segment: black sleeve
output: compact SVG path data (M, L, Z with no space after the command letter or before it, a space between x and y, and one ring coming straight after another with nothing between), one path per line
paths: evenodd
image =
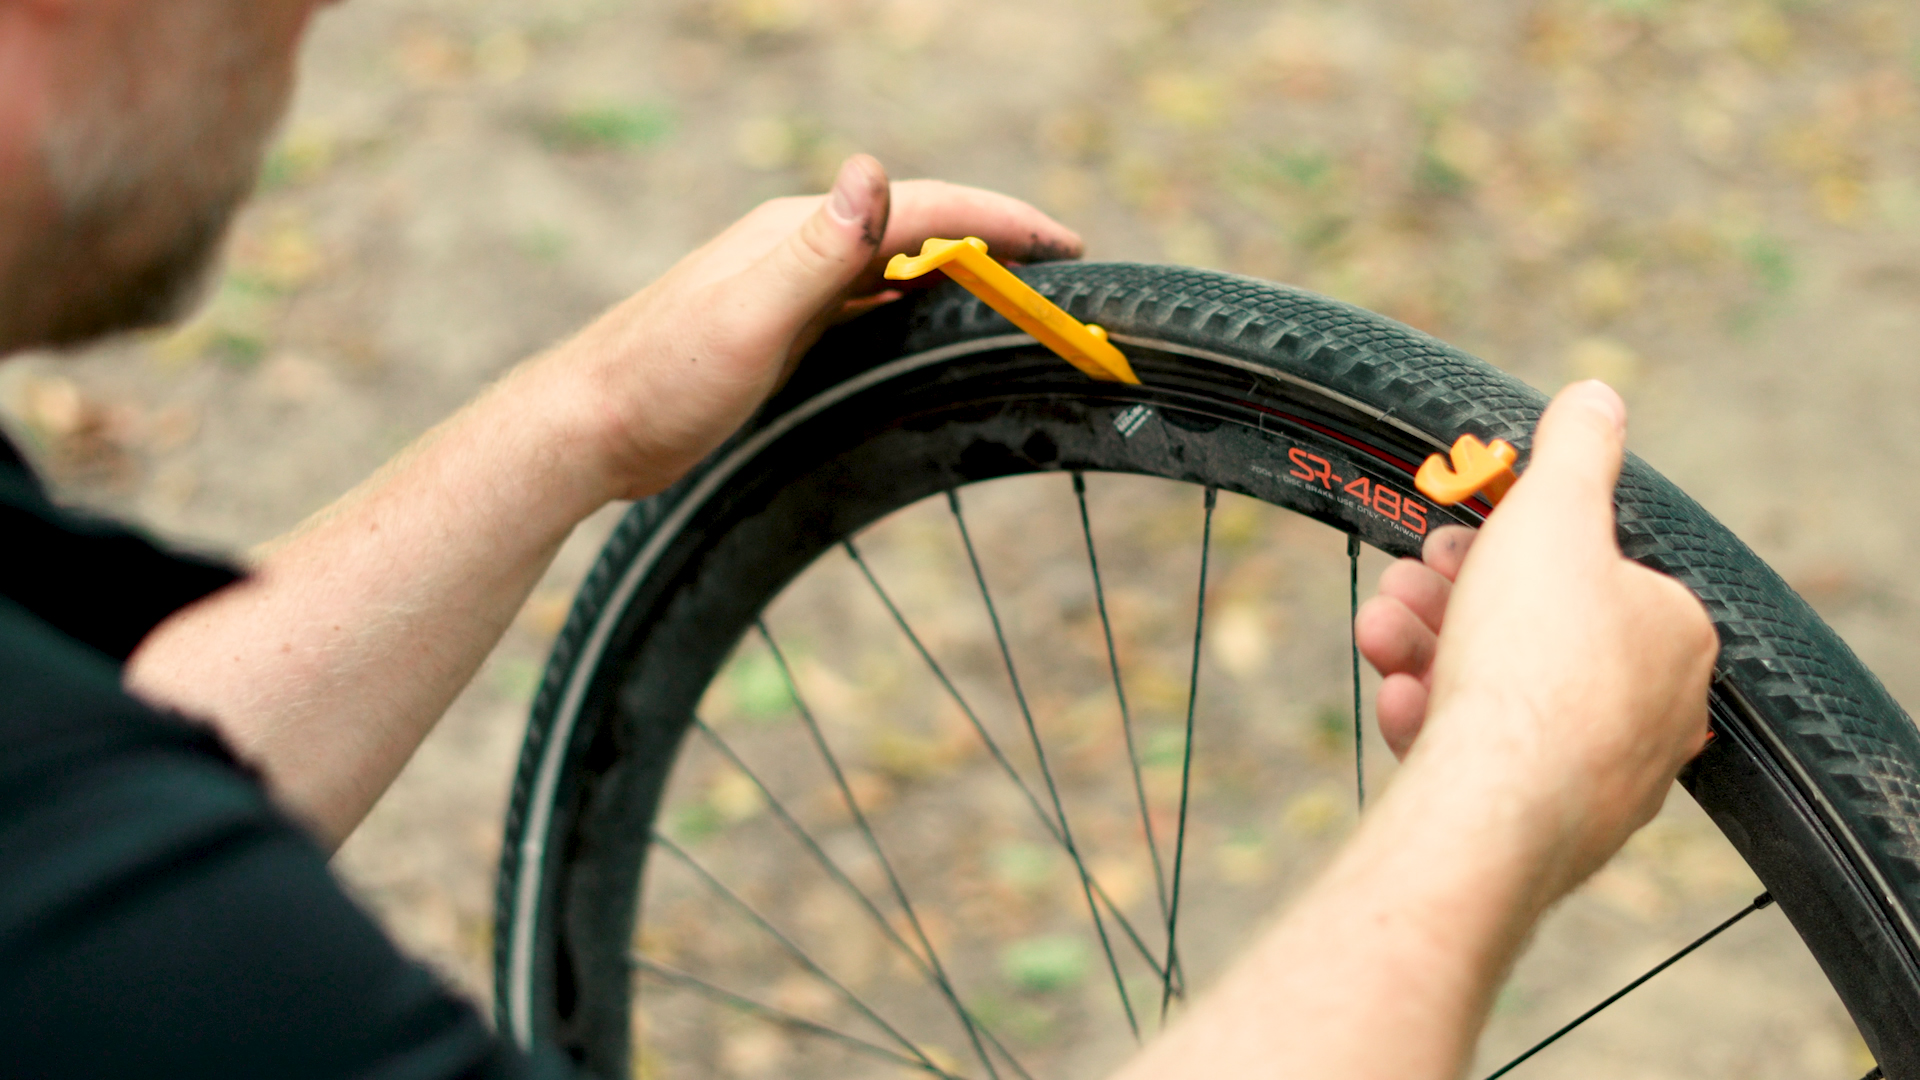
M473 1078L560 1076L566 1070L554 1059L531 1060L496 1039L476 1011L399 952L331 878L322 850L273 806L257 782L205 731L148 710L118 690L118 666L0 600L0 1047L0 1073L10 1077L78 1077Z

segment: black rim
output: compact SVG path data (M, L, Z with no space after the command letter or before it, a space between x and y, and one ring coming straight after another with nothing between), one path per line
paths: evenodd
M672 682L686 704L679 719L659 707L661 687L634 646L639 630L660 618L663 608L690 603L719 613L720 637L753 625L761 606L819 553L839 543L858 561L851 535L860 525L907 502L996 476L1068 470L1084 507L1079 471L1132 471L1195 482L1211 493L1221 487L1286 507L1354 534L1353 557L1360 537L1394 554L1411 554L1418 539L1403 511L1412 467L1426 447L1342 408L1281 387L1257 401L1221 403L1218 382L1185 358L1144 353L1134 360L1152 388L1095 388L1063 376L1056 361L1030 349L963 357L915 385L888 387L892 420L866 426L857 415L827 413L781 442L801 447L785 460L827 462L815 471L844 469L863 452L898 461L901 447L887 445L890 433L907 433L932 465L876 497L869 483L864 502L815 503L797 516L806 536L762 572L751 596L716 597L705 584L630 606L609 655L626 657L626 666L608 664L585 712L580 758L593 782L577 788L581 800L565 818L597 803L559 861L571 865L566 882L552 875L545 908L568 900L566 945L547 958L558 992L547 1007L548 1030L595 1068L625 1069L626 998L607 1008L608 958L593 956L623 917L631 927L635 890L603 885L608 875L636 882L646 845L594 831L614 819L651 824L671 761L697 694L728 649L711 647ZM1755 869L1777 891L1789 914L1850 1004L1869 979L1913 980L1894 922L1881 913L1826 824L1789 779L1763 767L1767 755L1735 701L1720 698L1715 721L1728 734L1683 779ZM686 561L715 536L764 549L768 537L737 529L786 497L808 505L801 479L777 465L715 499L683 530ZM1289 461L1291 450L1308 457L1305 472L1360 473L1397 494L1364 506L1335 494L1327 476L1318 481L1324 497L1308 499L1271 465ZM1165 878L1150 824L1147 829L1169 941L1158 972L1162 1010L1177 990L1178 839L1169 855L1173 873ZM1109 937L1095 884L1083 875L1080 885L1119 985L1114 950L1144 949L1139 928L1126 924ZM1125 414L1145 404L1171 437L1151 455L1138 451ZM1792 845L1755 843L1745 825L1757 816L1792 819L1805 833ZM969 1019L967 1034L989 1076L1002 1067L1025 1071ZM635 745L620 745L641 729L657 769L633 771ZM954 393L978 370L993 371L992 393ZM1420 524L1476 518L1426 507ZM657 976L686 985L691 976L642 961ZM612 723L620 699L650 702ZM1828 956L1868 954L1867 964L1831 965ZM1757 800L1751 790L1761 779L1773 786L1770 798ZM907 1064L942 1071L906 1047ZM1119 997L1137 1031L1133 1002L1121 984ZM1093 574L1100 574L1089 525L1087 539ZM915 924L921 946L931 959L934 948ZM1072 851L1069 828L1058 837ZM622 957L618 978L630 974Z

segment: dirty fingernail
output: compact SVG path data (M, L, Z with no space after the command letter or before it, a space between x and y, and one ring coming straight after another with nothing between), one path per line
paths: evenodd
M858 155L847 160L840 169L828 201L828 209L831 216L846 224L864 224L872 213L875 187L870 172L872 159L863 155Z

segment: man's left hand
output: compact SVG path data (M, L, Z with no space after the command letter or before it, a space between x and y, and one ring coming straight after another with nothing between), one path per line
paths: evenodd
M535 361L528 373L559 380L582 408L576 415L589 432L589 462L600 468L607 498L640 498L666 487L732 434L788 375L801 356L832 323L896 298L881 276L886 260L930 237L979 236L1002 259L1019 263L1078 257L1080 237L1023 202L987 191L923 179L890 184L879 162L862 154L845 162L828 196L782 198L763 204L642 291L610 310L579 334Z

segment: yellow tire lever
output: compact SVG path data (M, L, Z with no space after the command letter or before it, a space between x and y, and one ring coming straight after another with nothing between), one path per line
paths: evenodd
M1084 373L1097 380L1140 384L1125 356L1109 342L1104 328L1079 322L988 255L988 245L981 239L970 237L962 240L926 239L919 256L897 255L887 265L885 277L891 280L911 280L938 268L1003 316Z

